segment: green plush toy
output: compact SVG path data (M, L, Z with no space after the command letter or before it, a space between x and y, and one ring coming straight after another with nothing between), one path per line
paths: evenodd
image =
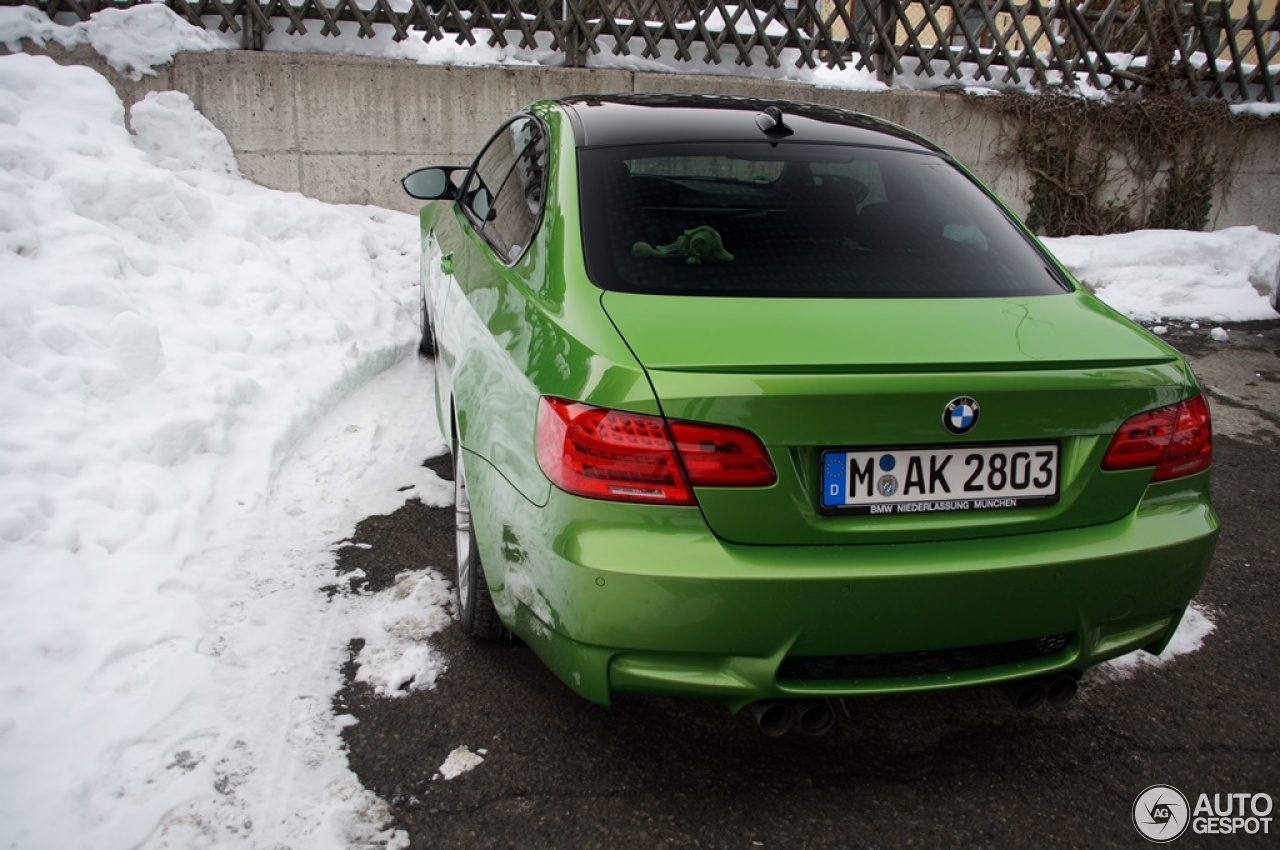
M636 242L632 248L632 255L639 258L684 258L686 263L692 265L707 264L732 261L735 257L724 248L721 236L713 227L703 225L686 231L674 243L656 248L645 242Z

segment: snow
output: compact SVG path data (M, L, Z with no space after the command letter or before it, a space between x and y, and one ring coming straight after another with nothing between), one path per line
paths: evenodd
M452 586L435 572L419 573L406 572L398 576L393 587L377 595L360 599L361 614L366 624L360 631L366 641L355 659L359 667L355 681L367 683L381 696L400 697L412 691L432 689L444 667L443 660L432 652L426 641L429 637L448 625L451 619L448 609L452 592Z
M1177 658L1200 650L1205 640L1217 628L1205 606L1193 603L1187 610L1167 648L1158 656L1139 651L1125 655L1089 670L1092 679L1117 680L1128 678L1144 669L1153 669L1165 666Z
M52 40L69 49L85 44L92 46L116 69L134 79L156 74L155 68L167 64L180 51L238 50L242 43L240 34L196 27L165 6L157 4L99 11L86 21L66 26L51 21L46 14L33 7L0 7L0 41L13 51L20 51L22 38L43 45ZM420 37L395 42L393 29L386 25L376 25L374 38L361 38L355 22L340 22L341 36L322 35L323 21L306 21L307 32L290 35L278 22L273 32L265 34L263 46L267 51L370 56L411 60L421 64L494 65L562 64L563 58L549 48L527 50L487 46L488 30L473 29L477 44L471 45L447 41L424 42Z
M355 720L332 710L351 639L363 638L356 678L389 698L432 687L447 667L429 639L451 619L448 583L431 568L403 575L381 593L332 592L336 550L364 516L391 512L412 497L442 508L452 501L452 487L420 464L447 448L426 408L432 365L415 358L418 257L417 218L373 207L336 206L256 186L241 177L226 139L177 92L153 93L126 114L108 81L91 70L18 53L0 61L0 418L0 847L403 847L408 837L386 827L386 808L349 770L339 733ZM1048 241L1078 275L1126 313L1220 321L1271 316L1263 307L1280 253L1280 238L1248 227L1214 234L1144 233ZM94 44L131 73L144 74L192 35L170 21L136 44L106 11L82 27L59 28L24 8L2 8L0 41L31 33ZM1170 653L1194 650L1213 627L1203 610L1193 607ZM459 747L439 770L446 780L476 767L484 754Z
M1206 319L1215 323L1277 318L1268 300L1280 262L1280 237L1249 225L1205 233L1178 231L1144 231L1100 237L1082 236L1041 240L1075 275L1111 306L1139 321L1158 322L1163 319Z
M1269 118L1280 116L1280 103L1254 102L1232 104L1230 108L1232 113L1260 118Z
M194 27L163 5L142 5L127 9L102 9L86 21L65 26L52 21L45 12L30 6L0 8L0 42L15 52L21 49L20 40L26 38L40 44L53 40L69 50L85 43L91 46L115 69L135 80L155 73L154 67L166 64L179 52L206 52L223 49L234 49L240 47L240 37L233 33Z
M334 583L334 548L365 515L390 512L412 496L439 507L451 503L452 487L419 464L445 447L423 406L431 368L415 359L417 242L415 217L370 207L339 207L259 187L240 177L225 139L177 92L154 94L133 108L134 137L125 129L123 108L106 80L90 70L19 54L0 58L0 389L7 402L0 411L0 758L7 781L0 802L0 845L26 847L183 847L198 843L334 848L398 838L382 830L383 807L348 771L331 702L351 638L366 637L359 675L385 692L430 686L444 665L425 640L448 622L444 579L425 571L376 596L340 595L330 601L322 588Z
M484 761L482 755L484 751L473 753L465 746L460 746L450 753L446 760L439 768L438 775L448 781L474 769Z

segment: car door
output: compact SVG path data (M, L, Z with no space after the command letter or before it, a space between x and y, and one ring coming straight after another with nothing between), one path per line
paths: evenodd
M548 149L546 129L536 117L521 113L504 124L487 143L465 178L448 224L457 237L441 236L441 249L454 273L440 276L431 304L442 339L440 387L443 406L450 398L456 409L460 439L464 448L496 466L529 499L545 501L546 482L529 458L528 443L537 396L524 372L521 353L529 350L527 263L521 264L541 224L545 196Z

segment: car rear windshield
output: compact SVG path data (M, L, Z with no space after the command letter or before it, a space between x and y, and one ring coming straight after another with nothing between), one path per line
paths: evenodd
M876 148L760 142L737 144L666 145L585 149L579 152L583 231L589 275L597 285L610 290L670 294L795 297L993 297L1061 293L1069 288L1035 246L970 178L939 155Z

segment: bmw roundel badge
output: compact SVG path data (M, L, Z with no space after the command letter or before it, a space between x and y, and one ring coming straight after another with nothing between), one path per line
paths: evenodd
M980 412L980 408L976 400L970 397L962 396L954 399L946 406L942 418L944 426L950 433L958 435L965 434L974 428L977 424Z

